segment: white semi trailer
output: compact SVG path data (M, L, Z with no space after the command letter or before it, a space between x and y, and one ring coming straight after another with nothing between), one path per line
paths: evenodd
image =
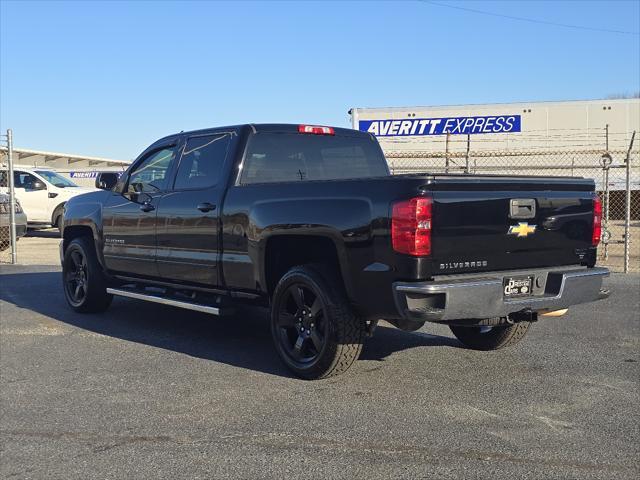
M449 151L464 151L467 147L467 136L472 150L483 151L538 149L557 150L605 150L608 128L609 150L623 150L627 148L633 131L640 131L640 98L627 99L548 102L533 102L447 106L432 106L369 108L353 108L349 111L353 128L370 132L377 136L385 151L441 151L445 149L448 137Z
M419 171L468 171L472 173L501 173L535 175L566 175L592 177L596 180L599 190L604 190L604 181L608 182L610 190L624 190L626 186L626 174L623 163L634 130L640 135L640 98L624 99L548 102L531 102L475 105L368 108L353 108L349 111L353 128L371 133L377 137L386 155L392 170L396 173ZM638 164L640 138L635 138L630 175L631 190L640 190L640 178ZM605 161L611 161L613 167L607 180L601 168ZM610 152L610 160L603 157Z

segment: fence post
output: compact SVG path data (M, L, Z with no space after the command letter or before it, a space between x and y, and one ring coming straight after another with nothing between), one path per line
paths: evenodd
M448 131L446 135L445 152L445 173L449 173L450 162L449 153L449 148L450 134Z
M609 176L610 172L609 168L612 163L613 159L609 153L609 124L606 124L606 154L608 157L608 163L605 168L605 193L606 201L605 220L608 228L609 218L610 191L609 180Z
M9 190L10 204L10 211L9 215L10 219L10 233L11 255L11 264L17 264L17 247L15 215L16 205L15 199L14 182L13 159L13 133L11 129L7 129L7 161L8 159L7 185Z
M469 164L470 143L470 134L467 134L467 144L466 155L465 172L463 172L467 174L470 173Z
M625 224L624 255L624 274L629 272L630 237L631 206L631 187L630 183L631 167L631 152L635 137L636 131L634 131L632 135L628 151L626 157L626 187L625 185L626 193Z
M604 193L605 197L605 227L606 231L609 231L610 204L610 195L609 176L610 170L608 164L605 168L605 183L604 187L605 189ZM605 244L605 259L608 259L608 240Z
M604 246L604 260L608 260L609 256L609 244L610 236L609 232L610 204L610 190L609 181L610 167L613 162L613 159L609 151L609 124L606 124L605 129L605 152L602 156L601 160L603 168L603 193L604 211L604 229L602 238Z

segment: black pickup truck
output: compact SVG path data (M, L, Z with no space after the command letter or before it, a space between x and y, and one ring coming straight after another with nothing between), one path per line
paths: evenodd
M252 124L174 134L157 141L145 150L123 175L103 174L96 182L103 190L72 198L65 207L61 248L64 291L67 302L76 312L103 312L116 295L221 315L240 302L251 302L271 308L271 330L277 351L286 365L302 378L324 378L347 370L358 356L365 337L371 334L380 318L411 332L427 322L446 323L461 342L470 348L492 350L518 342L540 315L558 316L569 306L607 297L602 282L608 271L595 265L601 226L601 205L591 180L580 178L421 174L391 176L382 150L373 135L353 130L310 125Z

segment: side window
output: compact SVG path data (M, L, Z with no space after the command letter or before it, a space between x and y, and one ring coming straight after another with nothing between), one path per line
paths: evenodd
M291 136L279 134L274 136L259 134L251 138L244 164L241 182L246 184L257 183L287 182L309 180L309 175L305 152L298 148L294 138L294 145L287 141Z
M36 177L28 173L24 172L14 172L14 187L16 188L33 189L33 184L37 181Z
M128 187L128 192L147 193L151 193L162 190L166 187L167 173L172 160L175 158L175 147L168 147L155 152L151 154L142 161L129 176Z
M225 160L230 139L230 134L224 134L222 135L213 135L193 137L189 138L185 145L177 172L174 187L175 190L205 188L213 186L218 183L223 165Z

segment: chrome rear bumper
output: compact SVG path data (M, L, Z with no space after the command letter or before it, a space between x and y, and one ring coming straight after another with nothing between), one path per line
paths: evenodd
M514 272L493 272L484 274L451 276L426 282L398 282L393 284L394 295L397 309L403 318L415 321L440 321L464 319L480 319L504 316L523 311L552 311L608 297L610 293L602 289L602 280L610 274L607 268L599 268L574 267L566 269L549 269L525 270ZM531 275L535 277L535 287L531 296L510 298L505 296L503 290L503 279L515 275Z

